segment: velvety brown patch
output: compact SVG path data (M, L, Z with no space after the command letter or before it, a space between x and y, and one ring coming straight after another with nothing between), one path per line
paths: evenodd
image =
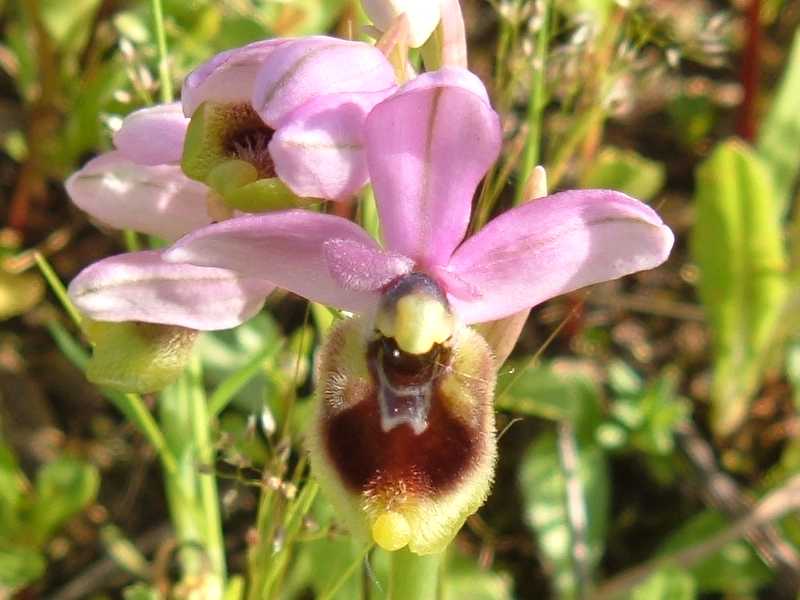
M430 496L443 493L451 489L471 466L475 450L475 438L461 422L445 412L435 391L429 418L429 424L425 431L417 436L409 425L400 425L387 432L382 431L378 404L375 395L333 416L325 426L326 443L331 458L345 483L359 493L382 481L406 484L409 493Z
M368 398L340 412L329 416L324 426L325 442L330 456L344 482L357 492L381 493L384 484L401 487L410 494L432 496L446 492L453 488L472 466L475 460L479 435L446 410L441 388L438 384L438 377L434 377L427 428L417 435L408 424L399 425L386 432L382 431L380 410L377 397L377 385ZM380 340L371 344L368 352L370 367L374 377L374 360ZM404 374L417 383L419 378L412 375L411 365L403 364L408 371ZM422 372L432 368L426 361L417 366ZM440 370L434 367L432 372L438 374Z

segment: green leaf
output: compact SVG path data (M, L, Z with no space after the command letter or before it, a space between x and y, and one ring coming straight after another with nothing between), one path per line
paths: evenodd
M800 340L795 339L790 344L786 356L786 361L785 372L791 384L795 410L800 414Z
M712 427L719 436L730 433L745 418L750 398L759 385L765 355L769 349L786 295L786 259L782 233L775 207L775 198L770 175L757 155L741 142L730 140L720 145L698 169L695 201L697 214L691 241L692 254L701 272L699 287L700 296L707 312L714 339L714 377L712 389Z
M690 570L700 592L724 592L735 595L753 592L772 579L770 569L766 567L749 544L742 539L729 544L713 555L694 566ZM692 518L669 537L660 548L658 554L664 556L703 542L731 525L718 511L708 510Z
M666 568L656 572L643 583L636 587L628 597L632 600L693 600L697 595L695 582L691 575L682 570L674 568Z
M525 369L519 377L512 373L512 380L498 396L497 408L524 415L536 416L556 421L561 420L568 420L574 423L582 436L589 435L600 421L600 393L593 381L587 376L576 369L560 369L556 371L552 366L545 365Z
M16 590L29 584L40 578L45 573L46 562L44 556L38 551L24 547L6 546L0 546L0 596L5 596L5 592Z
M326 538L313 541L307 544L311 562L313 568L310 574L310 583L315 593L315 597L322 597L330 592L338 585L338 590L329 599L334 600L345 600L359 597L361 586L361 571L360 567L364 557L364 546L348 536L343 538ZM349 568L353 571L345 581L340 580ZM354 562L357 568L353 569Z
M672 129L683 145L693 148L699 145L711 132L717 120L717 110L710 98L706 95L691 96L683 94L674 99L668 107L668 112L672 122Z
M674 431L690 415L690 406L686 400L676 395L677 376L669 370L642 390L642 382L638 375L621 361L615 361L609 368L609 385L618 395L611 405L609 413L611 418L598 429L596 439L606 448L617 448L623 443L628 443L633 448L650 456L668 457L674 451Z
M74 50L90 32L95 13L100 4L100 0L72 0L68 3L61 0L40 0L39 7L41 18L47 31L58 46L70 46Z
M552 570L553 584L561 598L576 598L578 586L572 561L574 537L569 523L566 500L566 487L555 435L548 433L539 437L526 451L520 471L520 485L525 508L525 520L536 534L540 551ZM587 523L588 562L594 568L603 553L609 506L609 477L606 456L600 448L593 444L578 445L578 471L586 511Z
M0 321L25 313L39 302L44 294L44 284L42 278L36 273L30 273L12 274L0 269Z
M345 600L359 597L361 586L361 568L355 569L351 575L341 582L341 577L354 561L362 562L364 558L364 545L356 542L349 536L331 537L327 536L306 543L302 547L311 567L306 576L306 583L312 587L316 597L321 597L333 591L333 587L338 585L338 591L330 597L330 600ZM337 520L337 513L329 500L320 494L315 500L311 509L312 518L323 531L334 525Z
M219 421L219 430L224 436L224 443L221 448L224 458L228 463L236 465L244 464L259 466L266 464L269 454L268 447L261 436L257 434L252 416L246 416L238 412L230 411L221 415ZM262 416L262 420L273 418L265 406L264 410L268 413L267 417ZM262 429L267 429L262 424Z
M286 343L275 320L267 312L262 312L238 327L230 330L206 333L198 339L197 348L204 367L204 373L208 381L216 388L209 401L209 409L216 413L230 400L233 404L246 411L259 413L263 409L265 397L274 386L271 380L271 371L276 361L276 354Z
M122 530L114 525L107 525L100 529L100 538L106 552L115 563L120 567L139 578L147 578L151 573L150 565L132 541L126 537Z
M139 582L126 587L123 591L123 596L124 600L161 600L161 596L155 588L149 585Z
M84 508L95 499L99 486L99 473L94 466L78 459L62 456L42 467L37 474L35 486L36 497L31 509L29 522L36 541L43 542L66 521Z
M608 382L609 386L614 393L618 395L633 395L641 392L643 384L642 379L635 370L626 363L621 360L614 360L609 364L608 371Z
M783 216L789 208L792 198L792 191L800 169L800 145L797 141L800 137L800 113L797 109L797 100L800 95L800 28L795 34L791 50L787 59L787 66L775 97L760 129L757 144L758 153L764 160L772 175L775 194L775 207L779 215Z
M65 85L71 108L67 113L59 142L48 155L52 164L47 165L49 171L54 177L63 176L88 152L95 153L98 148L108 147L108 129L100 115L121 110L115 105L114 93L130 86L125 63L117 54L98 66L90 73L86 73L79 77L71 78Z
M558 4L558 8L568 14L574 17L581 15L588 18L587 22L591 22L595 28L601 28L614 8L615 4L615 0L561 0Z
M454 544L446 564L446 571L444 576L443 595L443 600L511 600L513 596L513 580L507 573L499 572L496 568L490 569L481 569L474 560L462 554Z
M296 0L292 2L275 2L265 3L265 12L269 28L278 36L298 36L316 34L330 29L339 15L347 5L346 0Z
M151 31L150 24L145 22L143 15L131 10L118 12L113 18L113 22L121 36L127 38L137 44L145 44L150 42L151 38Z
M595 160L589 167L584 176L581 187L616 189L644 201L650 200L660 191L664 184L665 178L665 168L662 163L648 159L633 151L621 149L609 146L602 149Z
M16 457L10 447L0 439L0 543L6 536L10 536L20 523L18 513L20 505L26 486L26 481L23 473L19 468Z
M225 589L223 600L243 600L245 593L245 586L246 582L243 576L239 575L234 575L230 577L229 576Z

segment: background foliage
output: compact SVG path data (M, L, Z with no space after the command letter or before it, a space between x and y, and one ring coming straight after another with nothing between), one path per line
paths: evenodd
M501 371L497 397L501 456L495 489L484 510L470 519L442 565L442 598L793 598L800 587L800 311L800 223L796 204L800 163L800 3L791 0L670 2L665 0L470 0L464 3L473 69L483 78L504 121L505 152L482 188L475 226L524 197L524 183L536 163L547 166L551 188L611 186L654 205L679 237L670 262L656 270L560 298L534 309L515 353ZM326 32L358 37L364 18L350 0L163 0L170 83L162 80L152 10L159 2L102 0L0 0L0 207L4 220L0 245L0 597L42 598L188 597L205 587L224 590L225 598L382 598L388 588L389 558L351 542L307 475L301 440L310 405L313 352L333 317L284 294L272 296L264 313L235 330L203 335L188 372L158 398L98 389L84 380L90 347L59 305L58 284L92 261L138 242L131 236L97 230L67 201L62 182L71 171L110 144L110 135L126 113L159 100L162 91L215 52L261 38ZM228 565L225 582L204 582L205 560ZM190 536L203 540L207 553L175 543ZM177 564L196 575L191 582L176 576Z

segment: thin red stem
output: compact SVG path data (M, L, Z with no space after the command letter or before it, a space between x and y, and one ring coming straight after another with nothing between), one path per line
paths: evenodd
M747 37L742 57L741 70L741 81L744 92L737 125L737 132L740 137L751 142L755 139L757 129L756 118L756 104L758 92L760 73L760 63L759 59L760 53L761 30L760 21L760 0L751 0L747 10L746 18L747 28Z

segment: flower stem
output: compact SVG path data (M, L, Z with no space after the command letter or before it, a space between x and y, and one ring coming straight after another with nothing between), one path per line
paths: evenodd
M158 50L158 67L160 86L160 94L162 102L167 103L173 101L173 90L167 54L166 38L165 34L163 16L162 0L151 0L151 7Z
M123 238L127 252L134 252L140 250L141 246L137 232L126 228L123 232Z
M32 254L38 267L51 289L58 299L64 309L75 324L81 329L82 324L82 317L68 295L65 287L45 257L40 252L36 251Z
M439 573L442 562L443 553L421 556L412 553L406 549L391 553L391 562L388 595L388 600L436 600L438 593L438 587Z
M162 393L159 399L159 416L168 443L177 460L177 468L173 473L165 472L165 486L171 517L181 551L179 555L185 576L203 578L209 588L223 586L225 575L224 551L216 481L212 473L201 473L201 467L213 467L214 451L211 439L207 406L199 360L194 358L180 379Z
M199 466L207 467L206 472L199 473L196 469L200 491L200 504L204 521L206 544L216 571L224 581L225 575L225 560L224 545L220 512L220 504L216 479L213 469L215 460L215 449L212 441L208 405L202 378L202 368L199 358L194 356L188 367L187 374L190 380L190 404L192 416L192 435L196 448Z
M515 204L517 205L527 200L524 196L525 186L533 169L540 161L540 152L543 114L546 101L546 62L549 44L549 37L552 8L552 0L543 0L538 4L541 8L541 20L536 38L536 44L534 56L532 62L533 74L529 99L527 119L528 129L527 138L518 175L517 184L515 192Z

